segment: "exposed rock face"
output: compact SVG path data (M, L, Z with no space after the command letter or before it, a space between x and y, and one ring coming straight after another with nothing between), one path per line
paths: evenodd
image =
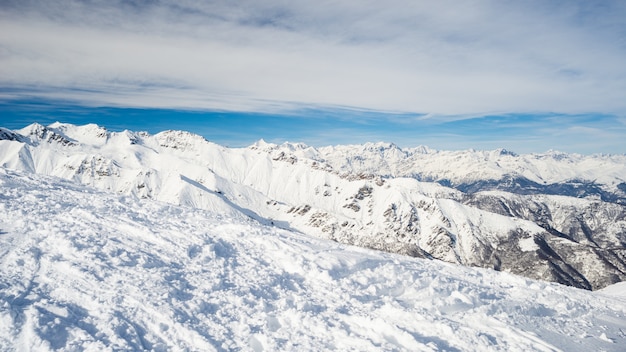
M564 197L514 195L506 193L493 194L486 192L468 196L464 203L491 212L532 221L544 229L546 233L534 239L539 248L539 253L554 265L551 275L556 276L551 280L579 287L592 288L604 287L614 280L623 280L623 275L626 271L626 208L620 204L613 204L598 200L573 199ZM598 274L603 271L607 274Z
M553 152L536 155L520 155L502 150L490 151L440 152L423 147L405 150L394 145L381 143L358 146L340 146L316 149L302 144L277 145L259 142L248 148L231 149L217 145L189 132L169 131L152 136L143 132L110 132L96 125L76 126L56 123L47 127L35 124L18 131L0 129L0 166L61 177L110 191L212 210L233 216L252 217L262 222L341 242L385 251L510 272L533 278L552 281L587 289L598 289L626 278L626 156L581 156Z

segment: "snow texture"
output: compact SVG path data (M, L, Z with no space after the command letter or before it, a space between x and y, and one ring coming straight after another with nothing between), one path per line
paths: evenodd
M248 218L100 191L56 178L0 169L0 351L29 350L111 351L115 350L264 351L268 350L419 351L623 351L626 344L626 303L622 285L592 292L503 273L351 247L260 224Z
M208 210L235 219L254 218L260 222L347 244L472 266L489 268L588 289L599 289L626 279L626 156L612 155L584 156L554 152L519 156L504 150L443 152L425 148L401 149L392 144L370 143L360 146L336 146L316 149L302 144L275 145L260 141L247 148L225 148L185 131L167 131L152 135L142 132L112 132L93 124L81 126L55 123L45 127L35 123L16 132L0 128L0 167L59 177L112 192Z

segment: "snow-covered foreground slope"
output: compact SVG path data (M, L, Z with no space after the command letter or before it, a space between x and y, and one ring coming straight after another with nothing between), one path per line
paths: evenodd
M104 192L52 178L0 169L0 350L184 350L415 350L590 351L620 351L626 344L626 300L618 295L586 291L483 269L475 269L346 246L263 225L249 219Z
M585 157L573 155L517 156L502 152L436 152L426 149L402 150L393 145L373 144L316 149L300 144L269 144L261 141L247 148L228 148L212 143L197 135L181 131L167 131L152 135L142 132L112 132L93 124L81 126L55 123L45 127L34 123L18 131L0 130L0 166L40 174L56 176L117 193L209 210L227 217L252 218L264 223L347 244L472 266L480 266L588 289L598 289L626 279L626 205L621 203L626 197L626 156L603 156ZM574 177L577 181L556 185L564 177ZM453 188L423 179L452 183ZM590 177L606 183L598 184L588 181Z

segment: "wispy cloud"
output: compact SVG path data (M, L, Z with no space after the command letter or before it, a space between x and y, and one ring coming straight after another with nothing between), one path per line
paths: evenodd
M235 1L60 1L14 1L0 3L0 84L4 89L3 98L20 98L25 94L101 105L251 111L287 111L305 106L320 107L331 106L449 116L475 116L488 113L552 111L564 113L598 112L607 113L626 113L626 7L624 1L414 1Z

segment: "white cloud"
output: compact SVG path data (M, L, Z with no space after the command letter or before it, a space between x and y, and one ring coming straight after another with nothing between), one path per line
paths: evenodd
M621 1L581 2L441 1L338 1L205 1L116 2L99 1L24 2L13 6L0 5L0 88L27 88L33 94L105 105L270 111L302 106L340 106L379 110L467 116L488 113L551 111L566 113L597 112L623 114L626 110L626 36L626 8Z

